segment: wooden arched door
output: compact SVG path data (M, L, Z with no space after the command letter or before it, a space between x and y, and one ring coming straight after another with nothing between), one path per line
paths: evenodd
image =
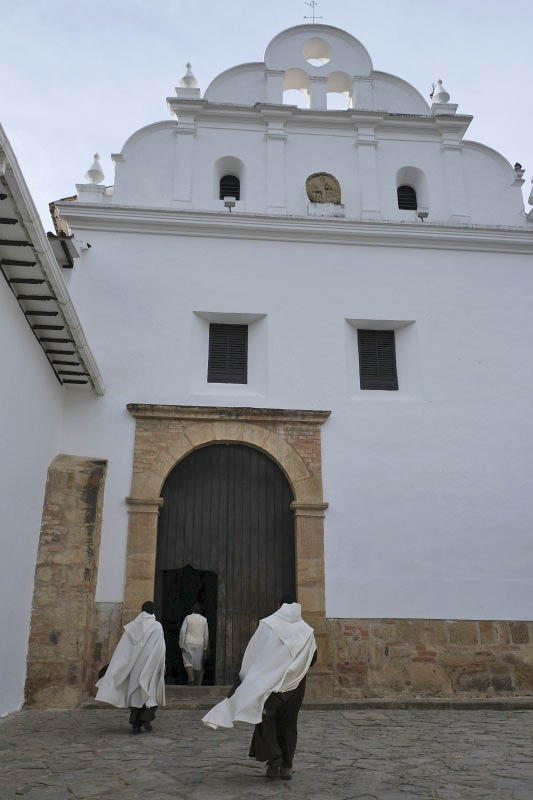
M166 633L168 651L167 680L178 683L184 678L177 642L181 621L197 598L203 603L211 634L211 658L207 665L205 683L232 684L246 645L261 618L278 608L281 596L295 591L295 557L294 524L290 506L293 496L289 483L278 465L262 452L241 444L214 444L196 450L176 465L165 482L162 492L164 502L159 516L155 588L155 602Z

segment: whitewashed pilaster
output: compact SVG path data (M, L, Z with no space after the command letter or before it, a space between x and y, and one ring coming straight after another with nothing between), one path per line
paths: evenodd
M196 131L196 117L205 104L205 101L184 104L173 98L169 98L167 102L177 121L174 167L173 198L175 206L179 208L190 208L192 204L192 181L194 161L194 142Z
M267 69L265 70L266 88L266 101L267 103L279 105L283 102L283 87L285 76L285 70L277 70Z
M274 214L286 214L285 156L285 144L287 137L284 127L285 120L289 117L286 111L262 110L262 114L268 127L265 133L266 151L266 181L267 213Z
M373 82L371 78L360 77L356 76L354 79L353 88L353 108L360 110L371 110L374 108L373 89Z
M451 222L462 224L468 224L471 220L465 184L462 154L462 140L472 118L457 115L457 105L449 102L450 96L442 86L442 81L438 80L431 109L436 125L442 137L441 151L443 155L443 163L445 176L449 218Z
M381 215L377 170L377 160L376 153L378 142L375 136L375 129L373 125L358 125L356 132L355 146L357 150L358 158L360 190L361 219L379 219Z
M310 76L310 83L311 87L310 96L310 108L314 110L327 110L327 77L317 76Z
M441 149L443 153L444 167L446 179L448 203L450 219L452 222L468 224L470 221L470 216L466 193L462 161L462 148L460 144L456 142L451 142L444 140Z

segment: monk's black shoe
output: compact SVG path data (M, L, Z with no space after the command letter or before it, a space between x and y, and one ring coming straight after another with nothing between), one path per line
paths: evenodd
M152 725L150 722L143 723L145 730L150 732L153 730Z
M132 728L132 734L139 734L141 733L141 729L140 725L133 725Z
M292 778L292 769L288 767L281 767L280 770L280 775L281 779L286 780L291 780Z
M266 774L266 778L271 779L277 779L279 776L279 768L280 770L279 764L274 762L275 763L269 763L267 769Z

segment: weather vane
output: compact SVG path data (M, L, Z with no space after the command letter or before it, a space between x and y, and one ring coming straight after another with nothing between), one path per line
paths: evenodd
M306 5L310 7L312 11L312 16L304 16L304 19L311 19L313 25L315 22L315 20L319 19L323 19L323 17L321 16L316 16L315 13L315 9L318 4L319 3L314 0L310 0L308 3L307 0L304 0L305 4Z

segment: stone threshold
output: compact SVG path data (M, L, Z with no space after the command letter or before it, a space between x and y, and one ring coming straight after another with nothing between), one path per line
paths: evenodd
M519 697L513 697L459 699L453 698L414 698L394 699L368 698L355 700L335 699L337 698L310 700L304 703L302 709L307 710L430 710L499 710L503 711L520 710L533 710L533 696Z
M533 710L533 696L519 697L512 697L459 699L451 698L411 698L395 699L367 698L354 700L333 698L311 699L303 703L302 710L307 711L338 711L395 710L447 710L514 711ZM170 702L159 710L182 710L207 711L217 702L224 698L220 696L211 696L209 700L188 698L184 699L169 698ZM111 709L111 706L88 699L81 707L82 710Z

